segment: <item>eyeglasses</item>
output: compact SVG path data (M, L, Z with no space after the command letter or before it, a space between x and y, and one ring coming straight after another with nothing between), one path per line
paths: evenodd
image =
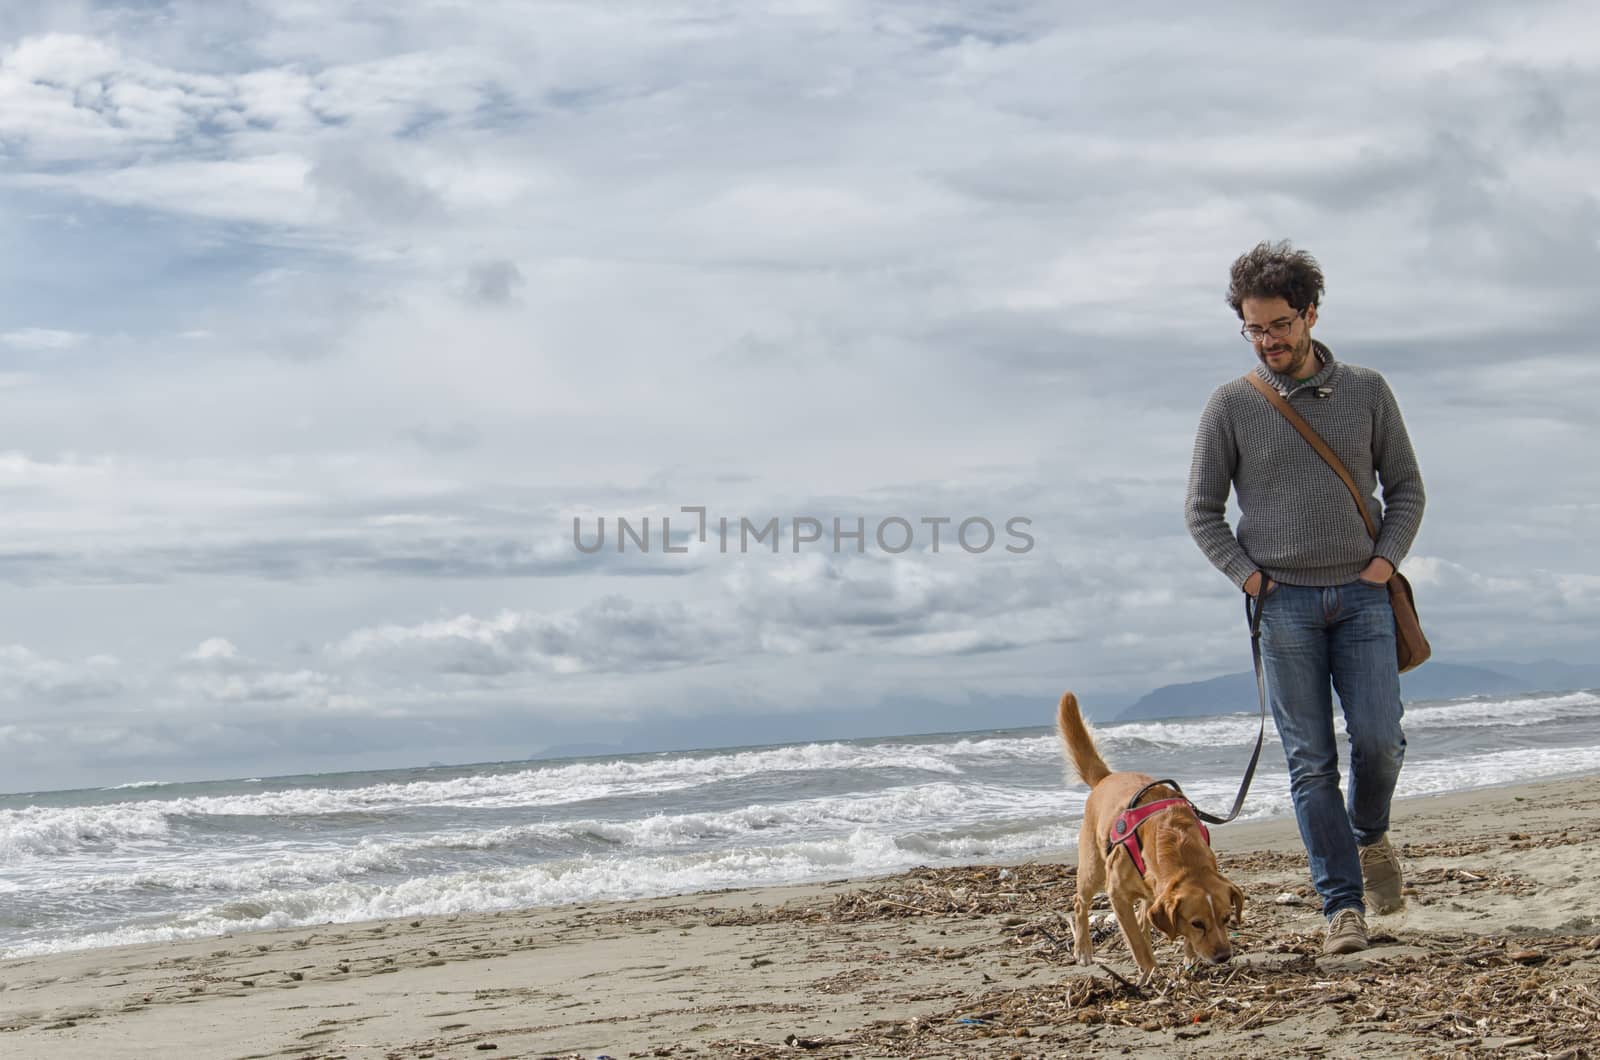
M1306 312L1303 308L1293 316L1270 322L1264 327L1253 325L1244 326L1239 332L1246 342L1253 344L1260 343L1268 337L1279 340L1287 338L1291 331L1296 320L1303 318Z

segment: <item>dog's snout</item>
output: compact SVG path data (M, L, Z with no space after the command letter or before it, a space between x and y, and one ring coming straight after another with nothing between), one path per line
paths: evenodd
M1230 961L1232 954L1231 950L1222 950L1212 956L1211 961L1215 964L1222 964Z

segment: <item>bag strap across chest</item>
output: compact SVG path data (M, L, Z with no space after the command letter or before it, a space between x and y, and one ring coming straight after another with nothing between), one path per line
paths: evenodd
M1279 392L1253 371L1243 377L1267 398L1340 478L1351 494L1361 514L1369 536L1376 542L1379 533L1368 507L1356 483L1344 464L1317 432L1304 419Z

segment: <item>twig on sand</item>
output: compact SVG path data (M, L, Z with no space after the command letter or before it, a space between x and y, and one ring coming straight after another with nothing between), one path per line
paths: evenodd
M1120 984L1135 995L1140 997L1144 997L1144 992L1140 986L1121 975L1115 969L1108 965L1098 966L1106 972Z

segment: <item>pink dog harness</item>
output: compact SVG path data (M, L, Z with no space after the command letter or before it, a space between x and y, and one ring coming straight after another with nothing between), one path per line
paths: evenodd
M1196 814L1196 823L1209 846L1209 832L1199 819L1198 812L1190 801L1182 795L1180 787L1171 780L1154 781L1142 788L1131 798L1127 808L1112 821L1105 851L1108 857L1118 845L1125 849L1141 878L1147 874L1136 829L1147 819L1159 813L1183 806ZM1162 785L1168 786L1180 792L1178 796L1159 800L1139 807L1138 802L1150 789Z

